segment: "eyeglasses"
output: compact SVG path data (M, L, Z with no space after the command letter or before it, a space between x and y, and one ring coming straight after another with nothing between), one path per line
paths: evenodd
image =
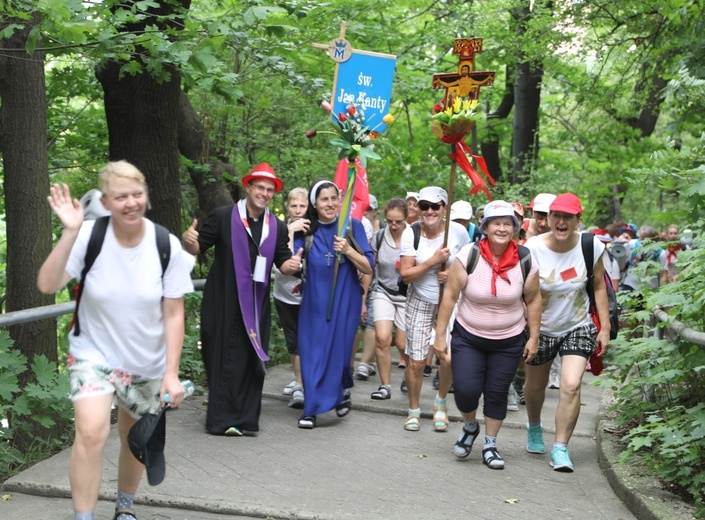
M441 207L443 203L432 203L434 204L424 201L418 203L418 206L421 211L429 211L427 210L431 209L434 211L438 211Z
M386 223L389 225L401 226L406 222L403 220L394 220L386 219Z
M262 192L268 195L274 195L275 193L275 188L267 186L256 184L250 182L248 185L260 192Z

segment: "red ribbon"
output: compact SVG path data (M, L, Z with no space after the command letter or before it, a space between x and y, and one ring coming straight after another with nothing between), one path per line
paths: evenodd
M495 186L495 181L489 172L485 161L483 157L478 155L473 155L469 146L461 139L456 140L445 136L442 141L447 142L452 145L452 151L450 156L468 176L474 187L470 190L470 194L474 195L479 191L483 191L491 202L493 200L491 195L485 182L471 163L468 155L474 160L478 168L488 179L493 186Z

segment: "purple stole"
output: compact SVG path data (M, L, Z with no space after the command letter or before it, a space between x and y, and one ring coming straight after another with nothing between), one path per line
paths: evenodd
M251 233L247 219L245 200L243 199L233 206L231 218L231 239L236 283L241 313L245 327L253 347L258 356L263 362L270 359L265 352L260 341L260 318L265 300L268 296L269 276L273 262L277 236L277 223L276 218L267 208L263 215L264 219L261 240L259 246L260 254L266 258L265 268L266 282L255 282L251 270L251 264L249 244Z

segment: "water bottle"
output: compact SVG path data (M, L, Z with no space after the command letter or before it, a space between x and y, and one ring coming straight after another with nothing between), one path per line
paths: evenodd
M180 381L184 390L184 397L188 397L194 394L195 390L195 386L193 382L189 380ZM169 393L166 393L163 398L164 402L168 403L170 399Z

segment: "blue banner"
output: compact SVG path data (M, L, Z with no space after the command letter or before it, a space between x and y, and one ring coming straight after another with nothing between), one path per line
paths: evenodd
M346 61L338 64L337 78L334 86L332 103L334 116L345 111L348 105L356 103L365 109L365 120L370 129L380 133L386 132L386 125L381 119L389 113L396 60L396 56L362 52L353 50L351 57Z

